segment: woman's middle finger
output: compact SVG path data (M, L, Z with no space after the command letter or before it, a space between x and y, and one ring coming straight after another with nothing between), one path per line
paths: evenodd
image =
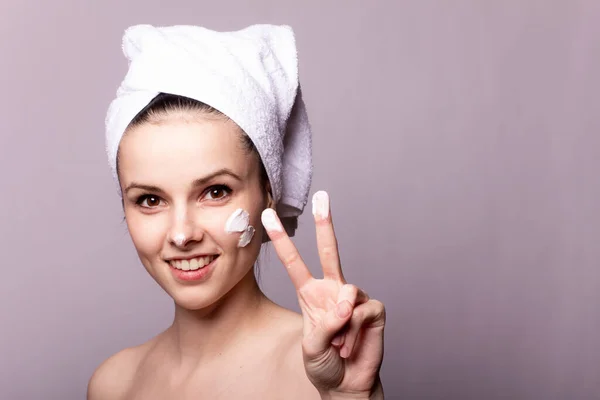
M333 226L331 214L329 196L325 191L318 191L313 195L312 204L312 209L315 220L316 228L317 245L319 256L323 270L324 278L336 280L345 283L341 267L337 241Z

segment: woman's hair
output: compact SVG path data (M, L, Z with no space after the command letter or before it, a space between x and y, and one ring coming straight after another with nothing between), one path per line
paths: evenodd
M196 113L205 116L212 116L226 120L230 120L230 118L218 110L211 106L197 100L182 96L165 93L160 93L143 108L133 119L127 127L126 132L135 127L147 123L157 123L166 117L172 114L188 115L191 113ZM266 191L268 182L268 176L261 158L256 147L248 135L239 127L241 141L244 149L249 153L255 155L259 163L260 179L263 190ZM117 158L117 172L118 170L118 156Z

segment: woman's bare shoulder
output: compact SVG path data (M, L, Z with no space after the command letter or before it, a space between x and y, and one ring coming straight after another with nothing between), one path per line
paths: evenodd
M283 307L272 302L266 313L266 319L267 323L263 325L263 329L267 332L266 336L272 337L272 339L276 339L271 343L277 343L284 348L288 348L291 343L297 343L302 337L302 329L303 325L302 316L296 312Z
M282 393L286 398L319 399L320 397L316 389L308 379L305 372L302 351L303 325L302 315L284 308L280 308L273 313L274 321L273 321L277 328L273 330L277 336L276 344L273 353L275 359L279 382L282 389Z
M125 397L130 388L136 373L141 362L153 346L157 338L154 338L149 341L141 345L127 348L122 350L108 358L97 367L89 381L87 391L87 400L121 399Z

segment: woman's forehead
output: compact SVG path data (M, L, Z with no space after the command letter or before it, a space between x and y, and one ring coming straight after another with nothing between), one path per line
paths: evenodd
M246 175L253 167L253 157L244 149L240 136L240 131L233 123L223 120L207 120L195 121L171 120L158 124L144 124L132 129L123 137L119 151L119 167L121 178L139 180L162 175L199 175L224 168L234 171L241 176Z

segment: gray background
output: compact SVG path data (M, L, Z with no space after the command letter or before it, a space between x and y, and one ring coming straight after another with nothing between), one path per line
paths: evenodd
M388 399L600 399L600 285L598 236L600 88L600 2L596 1L260 1L25 1L9 0L0 2L0 169L1 173L0 386L0 399L83 399L88 378L102 360L122 348L145 341L170 323L173 305L139 264L126 231L104 152L103 122L106 108L127 68L119 46L123 29L135 23L203 25L212 29L235 30L259 22L293 25L297 36L302 84L314 132L315 190L329 190L347 278L387 304L386 352L382 374ZM297 309L293 286L272 253L262 272L263 287L278 302ZM312 220L308 212L302 219L296 243L316 274L318 268Z

